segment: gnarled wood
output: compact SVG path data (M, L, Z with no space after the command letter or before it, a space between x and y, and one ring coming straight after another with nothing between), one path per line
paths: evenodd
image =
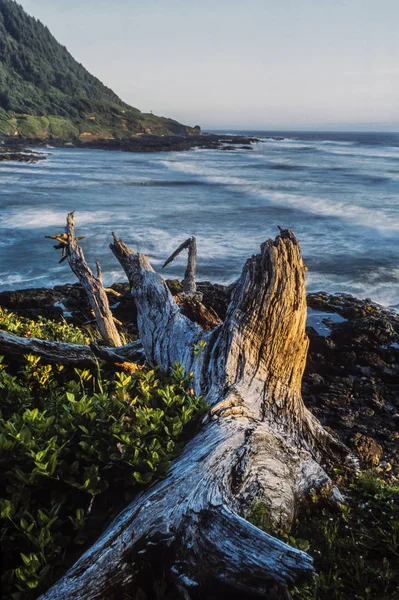
M284 589L312 572L311 557L266 534L244 520L254 502L263 501L271 527L288 528L309 495L321 491L335 503L343 501L320 463L321 459L348 457L348 450L328 434L302 403L300 388L308 344L305 332L306 309L304 277L305 270L297 241L290 231L282 231L281 235L262 244L261 253L248 259L234 288L226 320L212 331L205 331L182 314L161 277L154 272L146 256L134 252L115 236L111 248L127 274L137 307L139 333L147 360L167 370L177 361L193 374L195 393L205 395L211 407L200 431L176 461L165 480L157 483L125 509L98 541L43 598L84 599L105 598L128 587L133 581L142 559L153 560L154 549L167 549L165 573L186 594L212 582L235 588L243 594L265 595L277 587Z
M109 346L121 346L122 343L111 312L107 296L102 283L102 275L100 266L98 262L96 263L97 273L97 277L94 276L85 259L83 251L76 241L83 239L75 237L74 217L74 213L70 212L67 217L66 233L45 237L57 240L59 243L54 248L62 250L63 257L60 262L67 259L71 269L80 282L87 295L89 303L94 313L98 328L102 337Z

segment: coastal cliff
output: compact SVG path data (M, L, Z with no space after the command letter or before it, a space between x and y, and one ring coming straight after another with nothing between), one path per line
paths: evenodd
M198 129L185 126L172 119L144 113L122 101L113 91L104 85L73 58L66 48L57 42L46 26L26 13L21 6L12 0L0 0L0 136L49 139L57 138L66 140L77 139L88 140L119 137L130 137L138 134L187 135L198 133Z

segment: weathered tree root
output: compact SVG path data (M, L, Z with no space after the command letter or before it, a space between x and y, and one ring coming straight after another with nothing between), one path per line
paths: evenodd
M43 599L84 599L113 598L132 584L143 557L152 560L154 549L167 549L166 574L186 596L206 583L214 582L234 588L243 594L266 595L276 588L285 589L313 572L311 558L248 523L245 518L254 502L262 501L271 528L289 528L303 503L313 494L321 492L337 504L342 499L319 462L325 459L342 461L350 452L327 433L302 403L300 388L308 344L305 332L306 306L303 263L298 245L291 231L282 231L280 236L263 244L260 253L248 260L235 286L225 322L212 331L206 332L181 314L162 278L154 272L145 256L133 252L115 236L111 248L127 274L137 306L139 332L147 360L167 370L177 361L193 374L195 393L205 395L211 407L201 430L175 462L165 480L154 484L126 508L99 539L53 588L43 595Z

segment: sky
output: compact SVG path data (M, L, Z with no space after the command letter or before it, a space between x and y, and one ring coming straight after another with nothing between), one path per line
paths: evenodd
M374 130L399 131L399 0L18 0L29 13L42 21L73 56L125 101L143 111L174 118L189 125L199 124L205 129L275 129Z

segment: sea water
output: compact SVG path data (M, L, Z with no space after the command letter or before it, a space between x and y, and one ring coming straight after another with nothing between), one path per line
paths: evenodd
M49 286L76 281L67 263L58 264L60 255L44 237L63 231L67 212L76 211L76 234L86 236L81 245L91 266L97 259L101 264L106 284L126 279L108 247L112 230L135 250L149 254L154 267L158 269L173 250L190 235L197 236L198 256L198 279L229 284L237 278L247 257L257 252L263 241L278 234L278 226L292 229L299 240L308 270L308 290L351 293L361 298L368 297L387 306L397 306L399 300L399 134L251 132L262 140L249 150L197 150L185 152L143 154L83 149L45 149L47 160L34 164L0 162L0 290ZM168 278L183 278L185 257L181 257L162 272Z

